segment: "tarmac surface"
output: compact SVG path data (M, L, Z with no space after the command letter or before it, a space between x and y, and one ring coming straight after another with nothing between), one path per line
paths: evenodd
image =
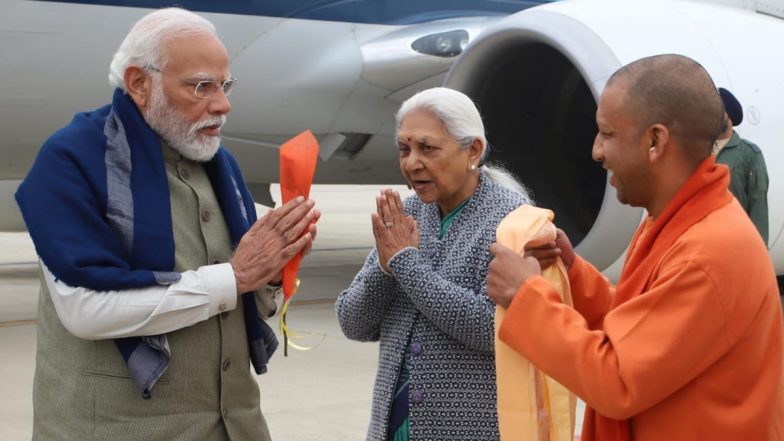
M288 326L305 338L294 342L312 349L304 351L291 349L285 358L281 347L272 359L268 373L257 377L261 390L261 406L274 440L291 441L334 441L363 440L369 420L373 382L377 363L378 343L359 343L348 340L341 333L334 313L334 300L339 292L346 288L362 264L373 243L369 214L375 210L374 196L384 187L321 185L313 188L311 196L323 212L313 252L303 260L300 272L301 286L288 312ZM32 384L35 365L35 325L39 283L37 256L27 233L0 233L0 363L0 376L3 380L3 393L0 402L0 441L30 440L32 432ZM581 427L583 405L579 402L577 428ZM280 337L277 317L270 322ZM393 187L405 194L411 194L405 187ZM271 194L280 194L274 185Z

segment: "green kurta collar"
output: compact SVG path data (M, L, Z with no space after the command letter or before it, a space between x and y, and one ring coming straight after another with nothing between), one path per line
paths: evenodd
M470 201L471 197L469 197L458 206L447 214L441 221L440 227L439 240L443 239L450 226L459 213L463 211L468 202Z

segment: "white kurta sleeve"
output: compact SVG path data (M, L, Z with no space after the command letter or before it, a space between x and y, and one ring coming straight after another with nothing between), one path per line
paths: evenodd
M180 281L171 285L109 291L96 291L81 287L72 287L55 278L45 265L41 263L44 278L58 316L66 329L78 337L85 339L104 339L163 334L195 324L221 312L235 309L237 301L236 282L233 270L229 263L202 266L195 270L182 272Z

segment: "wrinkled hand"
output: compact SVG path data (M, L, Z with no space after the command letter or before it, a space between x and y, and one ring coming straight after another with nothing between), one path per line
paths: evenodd
M398 193L390 189L382 190L381 196L376 196L377 212L371 214L372 227L380 264L384 270L389 272L388 261L398 252L407 247L419 248L419 236L417 224L413 217L405 215L402 202Z
M498 305L508 308L520 288L530 276L541 274L541 268L537 259L533 257L524 257L519 255L511 249L498 243L493 243L490 248L490 252L494 257L489 266L487 282L487 291L492 300Z
M317 234L317 227L316 225L319 219L320 219L321 213L318 209L314 209L314 217L313 221L309 224L308 229L308 233L311 235L311 239L302 250L303 257L308 255L312 250L312 246ZM283 275L281 271L268 282L266 282L270 285L275 286L281 286L282 284Z
M310 251L316 230L313 224L321 214L314 208L315 202L299 197L278 208L269 211L250 228L241 239L233 257L230 261L236 278L238 295L253 291L272 281L279 281L282 268L291 258L301 251Z
M561 257L567 272L570 268L576 255L570 241L562 229L556 229L556 240L543 245L530 247L526 245L523 255L527 257L533 257L537 259L542 269L548 268L555 263L558 257Z

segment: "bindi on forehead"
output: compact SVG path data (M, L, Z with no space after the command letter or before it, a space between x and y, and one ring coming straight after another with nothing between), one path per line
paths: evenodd
M398 138L400 142L406 142L411 143L413 142L425 144L436 142L438 138L425 134L417 135L419 134L404 134Z

